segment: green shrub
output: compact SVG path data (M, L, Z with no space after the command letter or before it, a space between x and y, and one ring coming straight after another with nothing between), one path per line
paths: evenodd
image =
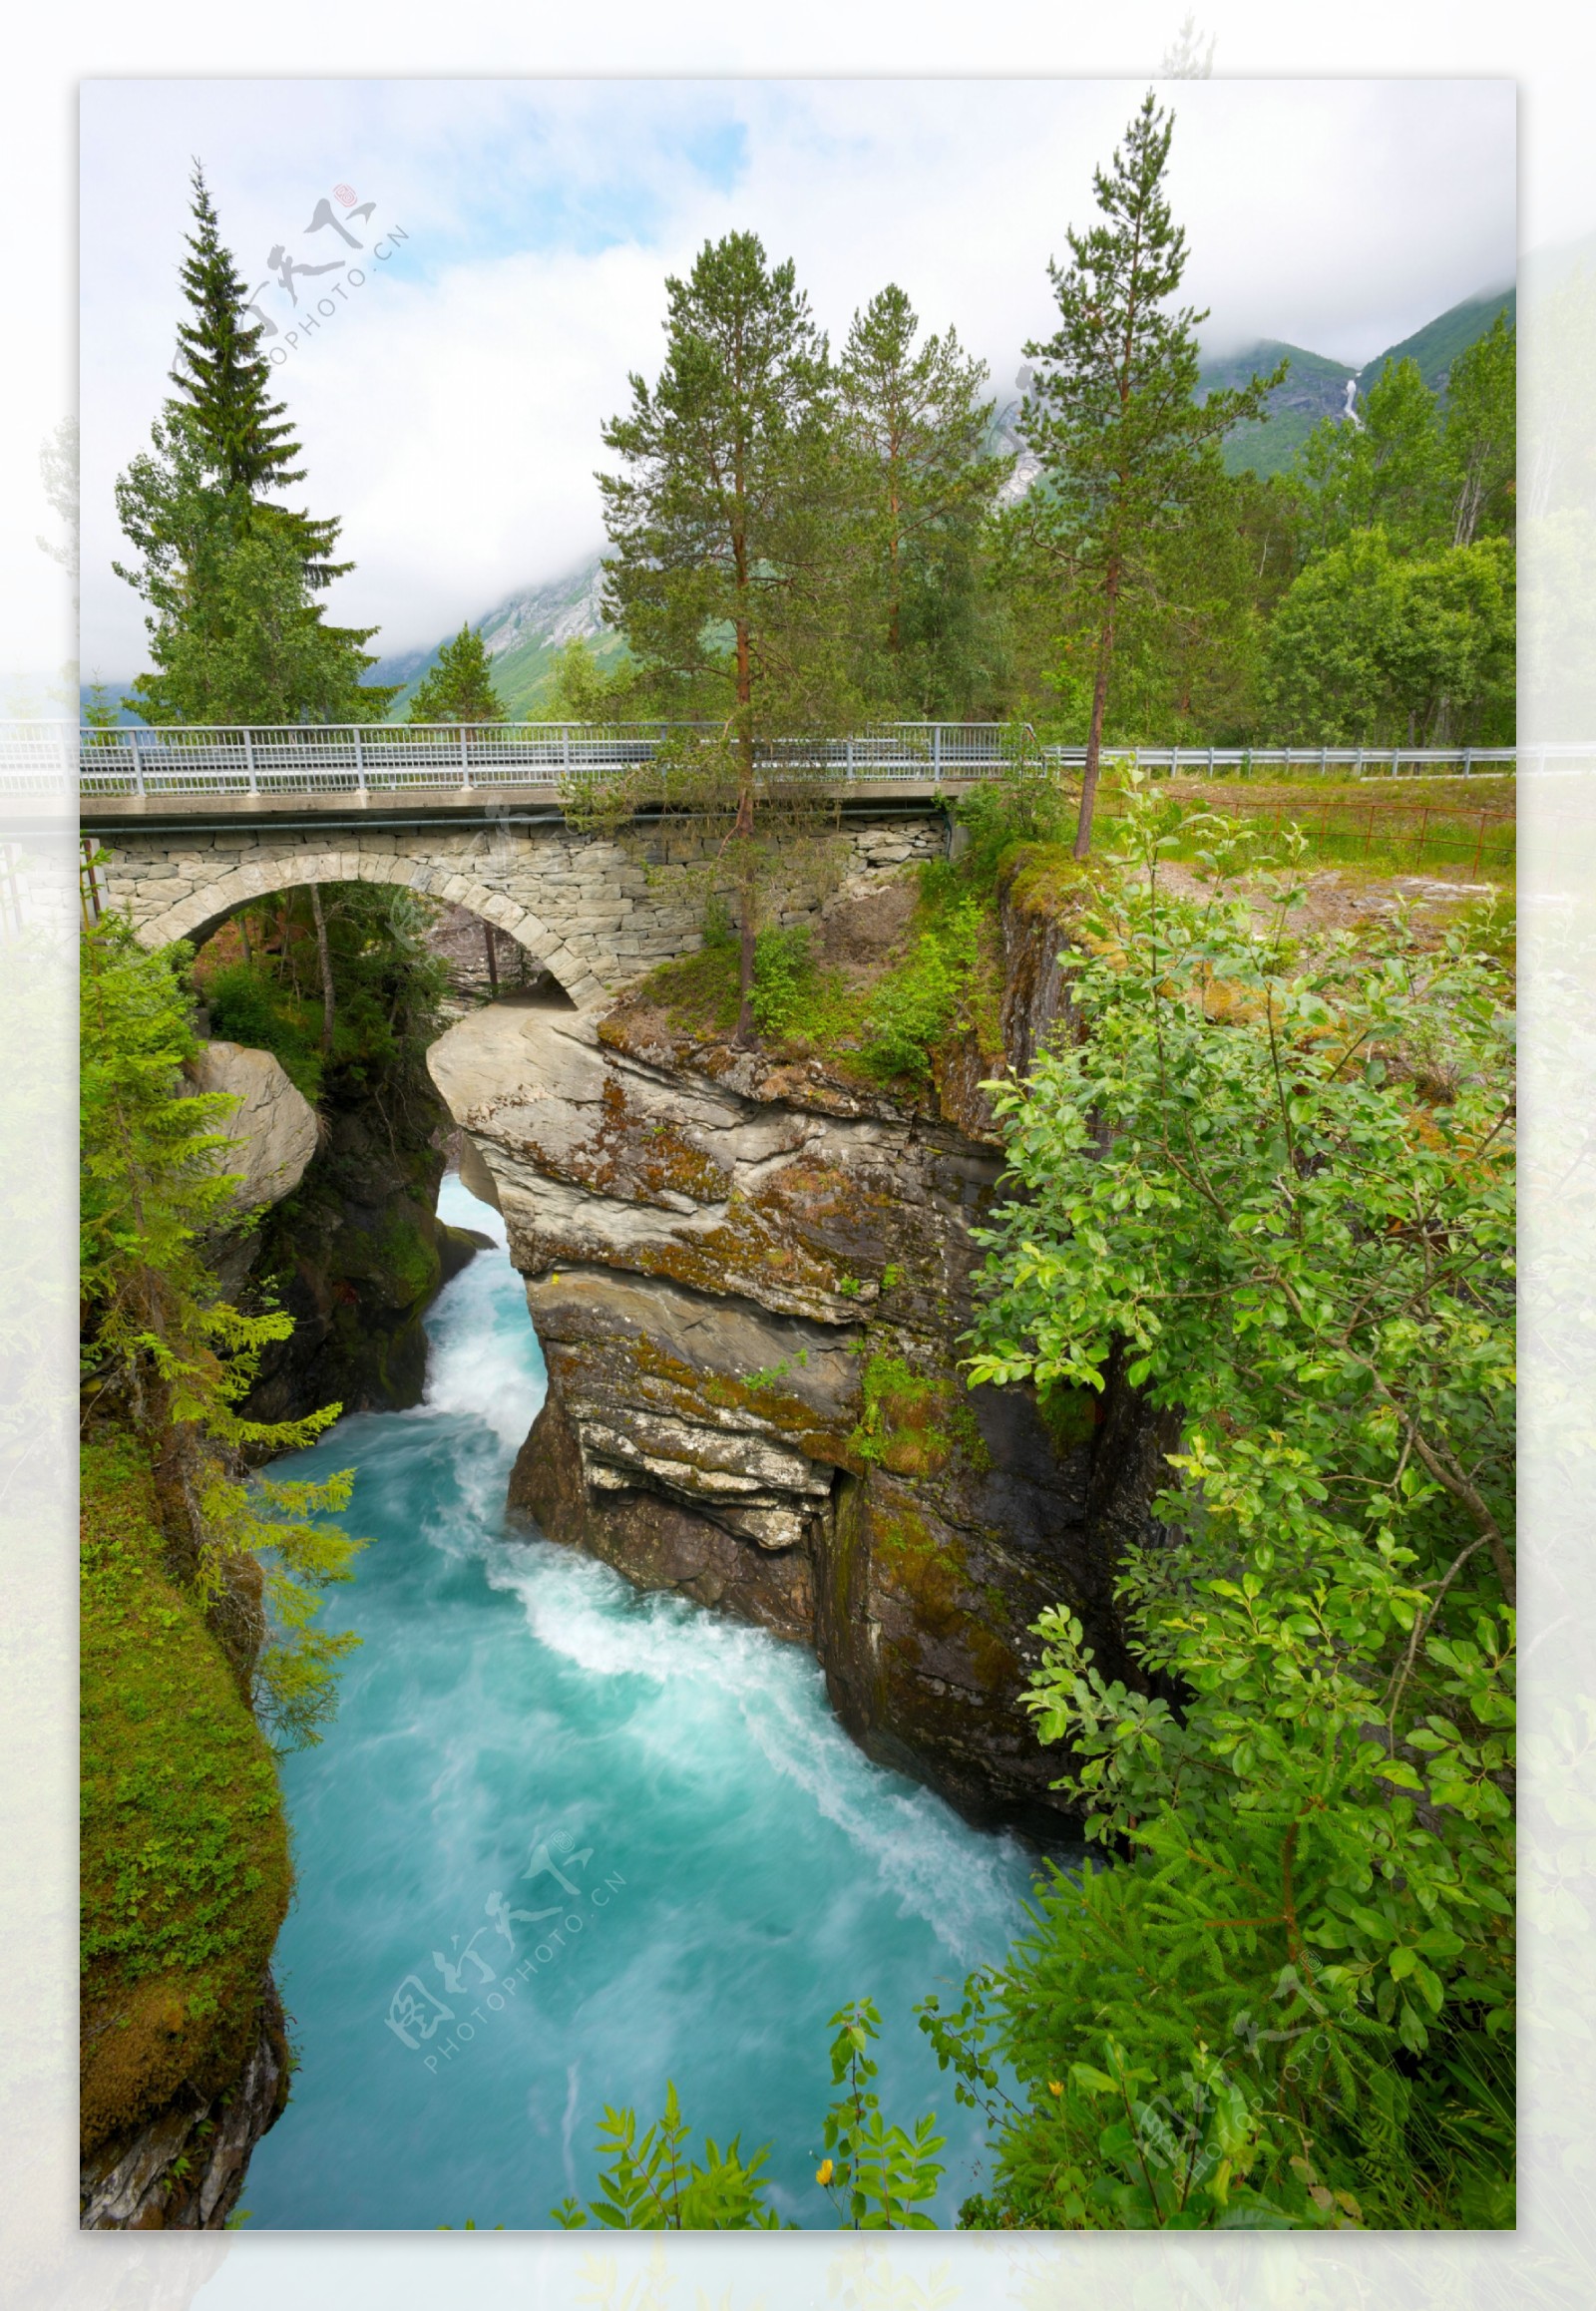
M755 1021L761 1034L779 1037L797 1031L811 1013L819 975L812 950L812 934L807 924L785 929L772 928L758 933L755 949L753 1006Z
M922 932L908 961L882 980L872 998L866 1020L865 1062L883 1081L899 1077L922 1082L930 1073L930 1053L948 1032L977 965L984 913L980 900L970 895L957 900L930 929Z
M996 883L1007 856L1021 846L1060 844L1072 838L1074 803L1052 779L1033 774L984 784L961 799L957 807L957 822L968 834L968 844L958 870L966 883L989 891Z
M319 1048L319 1009L297 1002L265 968L241 961L220 966L209 974L204 991L212 1036L273 1053L299 1091L314 1104L320 1091L322 1064Z

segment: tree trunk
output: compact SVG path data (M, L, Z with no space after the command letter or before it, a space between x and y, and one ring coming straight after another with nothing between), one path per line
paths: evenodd
M496 955L496 934L493 926L485 923L483 927L488 973L492 994L497 997L499 987Z
M739 1012L734 1038L739 1046L749 1047L756 1041L753 1005L756 929L756 891L751 849L754 827L751 763L745 762L734 835L739 847ZM751 739L744 741L751 756Z
M323 1014L321 1049L323 1056L331 1055L335 1013L335 997L326 925L318 884L312 883L309 888L315 931Z
M1100 638L1076 835L1073 847L1073 858L1083 861L1089 853L1109 671L1114 639L1119 571L1117 563L1111 563L1105 582L1105 616Z
M237 919L243 959L247 966L252 967L252 956L248 934L247 911L241 911Z
M739 753L738 803L733 838L736 845L739 898L739 1010L734 1039L738 1046L748 1048L755 1042L755 1025L752 1005L755 956L755 873L752 851L754 831L754 741L751 723L752 679L748 626L740 618L736 624L736 678L739 713L738 749ZM745 574L741 541L736 545L739 586L744 582Z

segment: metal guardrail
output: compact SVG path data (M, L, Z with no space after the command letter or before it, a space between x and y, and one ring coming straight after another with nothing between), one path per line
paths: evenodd
M663 723L281 726L84 727L41 721L0 723L0 796L80 799L348 795L362 799L418 793L469 801L477 788L546 789L551 799L583 780L649 762L664 739L701 726ZM1059 776L1080 770L1084 747L1040 746L1030 730L993 723L899 723L878 725L846 738L781 750L786 762L838 783L956 787L1024 771ZM1591 761L1593 746L1572 744L1534 748L1105 748L1104 765L1134 765L1147 775L1416 778L1553 770Z
M155 796L190 792L257 796L335 791L361 795L444 790L467 796L479 787L545 787L551 790L649 762L665 741L699 726L661 723L598 724L506 724L118 728L80 733L79 785L83 796ZM880 726L843 739L765 751L763 758L841 781L895 779L940 782L1002 775L1025 751L1005 725L902 724Z
M86 730L80 734L79 786L83 796L253 795L342 792L363 796L429 790L469 795L478 787L559 788L650 761L664 741L700 726L644 723L602 725L526 723L519 724L175 727ZM994 779L1023 769L1067 772L1084 764L1085 748L1039 747L1030 731L999 724L899 723L877 726L843 739L788 745L763 756L841 783L899 781L938 786ZM1229 771L1372 775L1460 775L1517 762L1515 749L1326 749L1114 748L1103 750L1104 763L1133 764L1144 772L1214 775Z
M1144 773L1219 775L1233 770L1245 774L1278 768L1291 776L1348 773L1355 777L1466 776L1519 765L1519 748L1102 748L1101 761L1134 766ZM1084 768L1086 748L1049 746L1040 750L1049 765L1064 770Z

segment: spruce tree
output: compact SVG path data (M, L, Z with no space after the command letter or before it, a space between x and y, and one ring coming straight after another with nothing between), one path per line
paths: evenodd
M194 180L194 229L181 275L190 306L171 379L177 389L153 427L151 449L135 457L115 485L120 525L142 558L135 567L112 566L146 599L154 669L133 684L140 712L152 723L259 724L373 721L385 716L398 687L365 684L361 678L377 661L363 648L377 630L336 627L307 596L354 567L328 561L341 525L288 509L260 494L304 478L283 405L269 399L269 365L259 354L259 330L242 324L244 284L220 239L217 218L198 163Z
M505 709L493 685L486 651L480 635L464 622L456 639L443 645L437 664L419 685L411 702L409 720L413 723L503 722Z
M336 519L318 519L265 502L267 493L280 491L306 478L284 402L270 400L270 364L260 350L261 327L244 323L247 285L220 239L218 219L198 160L192 177L194 229L188 237L189 256L179 270L192 318L179 324L177 363L169 377L181 397L175 406L192 414L195 431L221 490L247 500L256 517L281 530L300 550L307 584L322 588L354 566L330 561L341 525Z
M1173 222L1163 184L1174 123L1149 92L1107 171L1095 170L1093 185L1102 219L1085 233L1065 231L1071 262L1048 266L1061 323L1049 340L1024 346L1026 358L1039 364L1018 427L1044 469L1021 517L1043 551L1068 560L1089 610L1093 664L1091 701L1075 856L1088 853L1110 672L1124 598L1147 581L1151 549L1204 477L1203 453L1243 420L1260 417L1266 394L1284 378L1286 364L1240 389L1215 391L1199 402L1197 327L1208 314L1166 304L1181 284L1187 257L1184 231Z

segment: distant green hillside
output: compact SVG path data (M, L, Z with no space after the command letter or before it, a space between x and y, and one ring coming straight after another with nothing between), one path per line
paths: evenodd
M536 718L547 696L559 651L572 639L588 640L600 665L611 665L624 651L624 641L602 625L599 605L600 564L598 556L561 579L514 594L475 624L487 649L494 686L511 720ZM418 685L438 659L441 642L430 650L396 653L382 660L368 679L399 683L403 686L390 711L391 719L405 720Z
M1224 443L1222 453L1228 471L1249 468L1265 476L1285 471L1312 428L1326 416L1341 416L1346 408L1348 381L1357 374L1350 367L1283 341L1265 340L1223 358L1203 363L1199 384L1204 395L1218 389L1244 387L1254 375L1267 374L1284 356L1290 364L1285 382L1269 396L1267 419L1236 430Z
M1361 390L1366 390L1386 365L1410 357L1416 362L1425 383L1434 391L1442 388L1452 364L1467 347L1490 329L1498 313L1505 311L1509 325L1516 325L1516 289L1512 288L1484 297L1463 301L1367 364L1361 375Z
M1459 303L1358 370L1280 341L1262 341L1225 358L1204 363L1199 375L1203 392L1244 385L1252 375L1267 371L1284 355L1291 363L1286 381L1270 396L1266 421L1237 429L1223 442L1223 461L1230 472L1250 469L1265 477L1286 471L1311 429L1324 418L1345 415L1347 381L1356 377L1360 402L1386 365L1411 356L1431 390L1441 389L1457 356L1490 328L1498 312L1505 311L1511 324L1516 320L1516 290L1510 289Z

